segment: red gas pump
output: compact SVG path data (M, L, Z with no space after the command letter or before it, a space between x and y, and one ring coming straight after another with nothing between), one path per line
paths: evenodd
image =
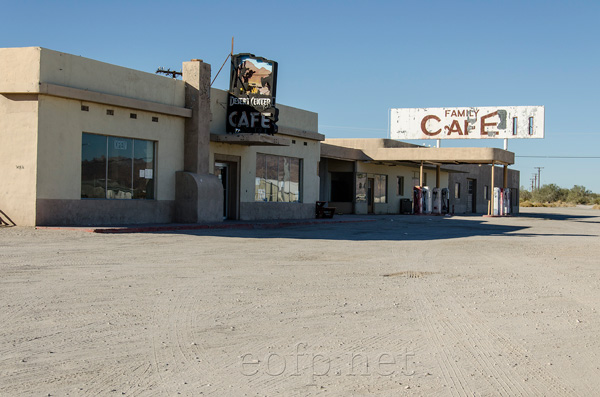
M415 186L413 190L413 198L414 210L414 214L422 214L423 212L423 190L421 186Z

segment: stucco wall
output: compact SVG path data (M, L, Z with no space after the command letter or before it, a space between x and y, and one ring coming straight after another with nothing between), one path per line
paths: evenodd
M457 170L464 171L459 173L452 173L449 181L450 197L450 209L454 208L455 214L463 214L467 213L468 190L468 179L472 179L476 180L476 195L475 214L487 214L489 200L484 198L484 192L485 186L491 186L491 165L462 165L451 167ZM518 203L519 197L518 195L520 179L520 171L508 168L507 181L507 187L511 189L512 211L513 214L518 214L519 208ZM494 187L503 187L503 166L496 166L494 173ZM456 199L455 194L456 183L460 183L460 197Z
M35 221L36 169L37 135L38 129L37 116L38 108L36 95L0 95L0 210L5 214L0 216L5 221L11 221L19 225L34 225Z
M210 172L214 173L215 155L236 156L240 157L240 181L239 185L240 195L239 217L244 220L306 218L314 217L314 203L318 200L319 188L319 179L317 168L320 157L320 150L319 141L288 135L281 133L277 135L289 138L291 146L249 146L212 142L210 148ZM273 203L255 202L255 195L256 157L258 153L299 158L303 160L302 175L302 203ZM318 132L318 117L317 113L278 104L279 116L278 126L301 131ZM210 128L212 134L226 134L227 91L211 89L211 109L212 116Z
M173 201L175 197L175 172L183 169L183 148L184 118L175 116L42 94L40 87L44 84L58 85L91 93L109 94L116 98L126 98L164 106L185 106L184 82L72 55L36 47L0 49L0 94L0 130L2 142L0 149L0 170L2 174L2 191L0 209L17 224L29 225L40 224L100 223L121 221L128 222L171 221ZM99 200L81 200L81 141L83 132L157 141L156 173L156 200L149 200L142 205L135 205L137 200L127 204L109 200L100 204ZM107 109L113 110L115 115L107 115ZM136 119L130 118L130 113L138 114ZM82 105L89 107L89 111L82 111ZM112 101L111 97L104 96L102 100ZM152 117L158 117L158 122L152 122Z
M318 132L318 114L313 112L279 104L275 104L279 111L279 120L276 124L280 127L287 127L299 130L314 132ZM211 88L211 106L212 118L210 128L211 133L216 134L226 134L226 128L227 91Z
M357 167L357 173L363 173L380 174L387 175L387 203L374 203L373 210L375 214L397 214L400 210L400 199L412 199L413 195L413 179L416 173L416 178L418 178L419 172L419 168L408 167L399 165L395 166L378 165L369 163L358 162ZM435 187L436 177L436 173L435 169L424 169L427 174L427 185L431 187ZM448 187L449 176L447 171L440 171L440 188ZM404 195L397 195L397 177L404 176ZM356 203L355 210L356 213L367 213L367 203Z
M175 172L183 169L183 126L184 122L182 118L96 104L40 95L39 106L40 130L39 134L38 173L37 182L38 188L37 197L43 199L81 199L81 144L83 132L157 141L156 183L158 200L175 200ZM81 111L81 104L89 106L89 111ZM114 115L107 115L106 109L114 109ZM137 113L137 119L130 119L130 113ZM152 122L152 117L158 117L158 122Z
M41 48L37 47L30 47L26 48L0 48L0 92L11 93L35 93L39 91L40 65L40 58Z
M311 205L314 213L314 203L318 200L319 178L317 174L317 165L320 157L319 142L294 138L296 143L289 146L278 147L268 146L244 146L212 142L210 156L210 172L214 173L215 154L221 155L240 156L240 162L240 219L279 219L296 217L294 208L301 208L303 203ZM302 174L302 203L293 203L285 205L272 205L276 203L255 203L255 196L256 158L257 153L271 154L281 156L295 157L303 159ZM311 213L300 216L304 218L315 215ZM261 208L256 208L258 204Z
M168 222L172 221L172 203L175 198L175 172L183 169L183 126L184 122L182 118L79 101L39 95L39 113L40 127L38 137L39 145L37 171L37 224L67 224L80 222L86 224L114 223L127 223ZM81 148L83 132L157 141L156 171L154 176L156 187L156 199L142 205L135 199L130 204L116 203L123 200L100 200L108 202L99 204L97 199L81 199ZM81 111L81 105L87 105L90 111ZM107 115L106 109L114 110L114 115ZM136 119L130 119L130 113L138 114ZM96 217L85 215L87 212L96 213ZM152 117L158 117L158 122L152 122ZM169 206L157 202L170 202ZM71 213L80 214L76 219Z
M110 64L74 55L59 52L42 48L40 57L41 61L40 78L41 82L54 84L131 98L145 100L169 105L183 107L185 103L184 89L186 85L183 81Z

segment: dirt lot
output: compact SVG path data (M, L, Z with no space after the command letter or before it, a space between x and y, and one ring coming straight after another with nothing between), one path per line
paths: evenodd
M600 390L600 260L600 211L582 208L530 209L515 218L380 216L369 222L301 226L253 230L242 229L134 234L102 235L70 230L36 230L29 228L0 228L0 395L291 395L420 395L459 396L486 395L525 396L594 395Z

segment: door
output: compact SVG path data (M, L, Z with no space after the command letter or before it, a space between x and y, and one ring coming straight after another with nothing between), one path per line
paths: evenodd
M467 182L467 213L475 213L476 211L476 180L472 179L468 179Z
M368 213L373 213L374 211L374 178L368 178L367 187L367 195Z
M220 180L223 186L223 219L238 219L239 205L239 185L238 180L239 160L232 158L223 159L224 156L219 155L214 164L214 173Z
M214 168L215 174L220 180L223 186L223 219L227 219L229 214L228 207L229 209L229 180L228 176L229 172L229 168L227 163L222 163L216 162Z

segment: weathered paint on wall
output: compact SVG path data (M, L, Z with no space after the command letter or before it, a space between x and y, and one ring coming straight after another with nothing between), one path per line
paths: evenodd
M60 199L79 200L81 196L81 144L82 132L157 141L156 181L156 200L175 200L175 172L183 169L183 118L162 115L92 103L88 103L67 99L40 95L39 106L40 131L39 136L37 195L41 199ZM114 115L107 115L106 109L114 109ZM89 111L81 111L81 104L88 106ZM138 115L136 119L129 118L132 112ZM152 117L158 117L158 122L152 122Z
M483 214L487 214L489 199L484 198L484 189L491 186L491 165L462 165L458 166L449 166L449 168L453 168L461 172L454 172L450 174L449 184L450 196L450 207L457 214L466 214L470 213ZM519 210L519 195L520 171L508 168L507 171L507 187L511 189L512 211L513 214L518 214ZM472 208L468 204L468 182L469 178L475 180L475 212L467 211ZM494 173L494 187L503 187L503 167L496 166ZM456 197L456 192L457 182L460 190L459 197Z
M362 173L387 175L387 203L374 203L373 210L375 214L398 214L400 210L400 199L413 199L413 189L415 177L418 178L419 172L419 168L400 165L395 166L381 165L369 163L357 162L357 172ZM436 177L436 173L435 169L426 169L427 177L427 186L435 187ZM440 171L440 188L448 187L449 172L445 171ZM404 177L404 194L400 195L397 194L397 177ZM357 203L356 208L356 213L367 214L367 207L366 203Z
M37 170L36 161L38 124L37 119L37 96L16 94L17 95L0 95L0 210L6 215L0 215L7 223L11 221L19 225L33 225L35 221L36 193L36 174Z
M284 105L276 104L279 111L279 120L276 125L281 128L292 128L297 130L313 132L318 132L318 114L316 113ZM226 134L226 128L227 91L211 88L211 106L212 118L210 128L212 134Z
M140 71L95 60L42 48L40 58L41 63L40 76L41 82L104 93L180 107L185 106L185 98L184 93L185 85L183 81Z

